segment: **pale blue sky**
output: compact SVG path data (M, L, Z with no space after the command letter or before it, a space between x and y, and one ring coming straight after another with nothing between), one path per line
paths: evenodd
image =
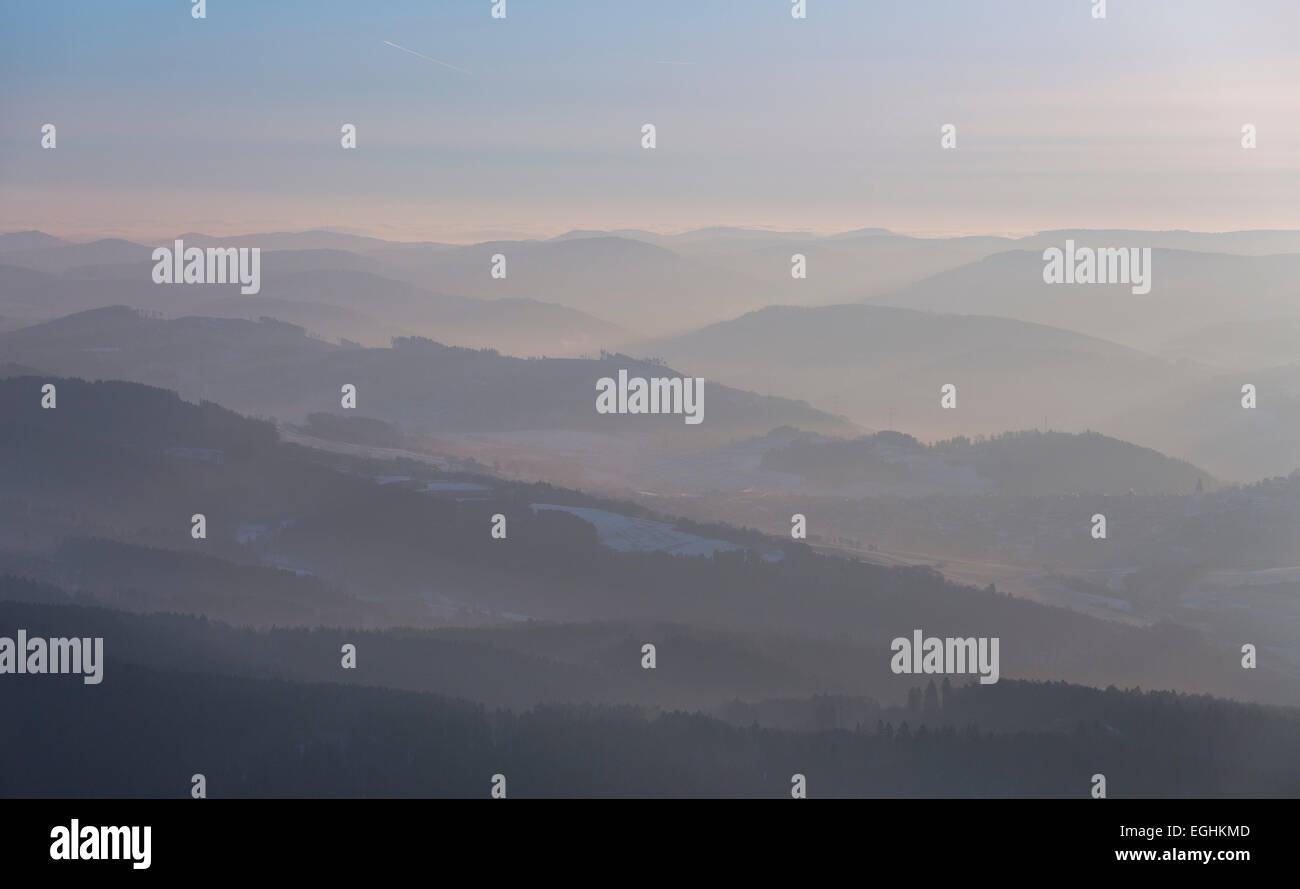
M206 21L192 20L189 2L10 2L0 4L0 230L35 227L66 235L153 236L194 228L217 233L326 226L395 238L462 240L494 234L550 235L572 228L638 227L669 231L721 223L832 231L873 225L920 233L1014 233L1060 227L1300 228L1300 5L1293 0L1109 0L1106 21L1091 18L1092 0L808 0L808 20L792 20L789 0L507 0L508 19L491 19L491 0L351 2L208 0ZM463 74L384 45L388 40L466 70ZM340 149L339 126L358 125L359 149ZM40 125L58 125L58 149L40 150ZM939 149L939 126L958 126L958 149ZM1259 149L1240 148L1240 126L1259 127ZM640 149L640 126L658 126L659 148Z

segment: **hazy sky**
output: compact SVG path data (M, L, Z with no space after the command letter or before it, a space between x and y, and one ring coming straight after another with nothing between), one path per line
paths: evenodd
M492 0L369 2L207 0L207 20L192 20L189 0L54 2L6 0L0 40L0 230L35 228L72 236L153 237L194 229L217 234L326 227L400 239L468 240L500 235L548 236L573 228L635 227L669 231L719 224L830 231L876 225L913 233L1018 233L1064 227L1231 229L1300 227L1300 4L1293 0L1108 0L1106 20L1093 20L1090 0L807 0L808 20L792 20L788 0L508 0L505 21L491 19ZM345 152L338 143L343 122L357 124L359 148ZM939 129L946 122L958 126L958 149L940 150ZM640 148L641 124L657 125L658 148ZM40 127L57 125L58 148L41 150ZM1244 123L1258 126L1258 149L1240 148ZM388 40L465 70L455 70L384 45Z

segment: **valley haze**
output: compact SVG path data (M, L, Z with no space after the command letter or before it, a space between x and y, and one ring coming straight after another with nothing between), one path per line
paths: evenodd
M10 800L16 846L35 823L44 864L59 869L86 849L99 867L167 872L193 838L210 868L325 842L372 861L366 831L428 830L391 807L363 822L298 799L813 798L952 799L1164 799L1214 824L1212 799L1300 798L1300 128L1295 0L802 2L303 2L125 0L110 4L10 3L0 35L0 707L0 799ZM1126 839L1076 826L1118 816L1095 807L1061 822L1017 801L1004 821L1021 846L1105 858ZM937 843L898 810L873 830L897 855L924 854ZM205 798L248 798L236 831L194 830ZM45 819L32 804L94 798L113 808ZM191 801L166 820L137 798ZM295 872L347 858L296 855Z

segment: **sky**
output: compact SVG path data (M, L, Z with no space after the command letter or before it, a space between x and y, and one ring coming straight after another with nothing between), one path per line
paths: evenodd
M207 19L193 20L190 1L0 2L0 232L34 228L69 237L158 238L189 230L215 234L327 228L399 240L473 241L499 237L547 237L573 229L638 228L666 232L721 225L830 232L877 226L920 235L1019 234L1058 228L1300 229L1300 6L1293 0L1107 0L1105 20L1092 17L1093 0L807 0L807 20L792 19L788 0L506 0L506 19L492 19L493 0L371 2L206 0ZM343 123L357 126L357 149L339 146ZM957 126L957 148L940 148L940 127ZM57 125L57 148L40 148L44 123ZM1258 148L1242 149L1241 127L1256 125ZM640 147L644 123L657 126L657 148Z

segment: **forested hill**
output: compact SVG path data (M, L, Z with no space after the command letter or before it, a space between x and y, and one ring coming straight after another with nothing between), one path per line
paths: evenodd
M761 465L764 469L790 473L833 487L872 481L901 489L939 475L940 467L968 469L967 485L981 492L1023 496L1084 493L1089 494L1187 494L1216 487L1217 481L1206 472L1186 462L1165 456L1154 450L1092 432L1078 434L1025 430L974 439L959 437L927 445L904 433L883 432L850 440L803 438L764 455Z
M1088 797L1093 774L1103 773L1110 798L1250 796L1292 797L1300 793L1300 769L1293 753L1300 741L1300 715L1296 711L1157 693L1018 682L956 690L929 713L898 713L852 729L808 733L732 726L698 713L645 714L625 708L549 705L520 712L490 709L471 702L409 692L338 685L329 681L289 682L140 667L106 638L104 682L90 687L74 676L8 676L0 685L0 708L25 718L0 720L0 749L24 768L0 770L0 797L189 797L192 774L203 774L210 797L489 797L494 775L504 775L508 797L603 796L722 796L789 798L793 775L804 775L810 797ZM17 606L0 601L0 625L75 631L79 616L66 606ZM982 721L1032 723L1033 730L988 731Z

